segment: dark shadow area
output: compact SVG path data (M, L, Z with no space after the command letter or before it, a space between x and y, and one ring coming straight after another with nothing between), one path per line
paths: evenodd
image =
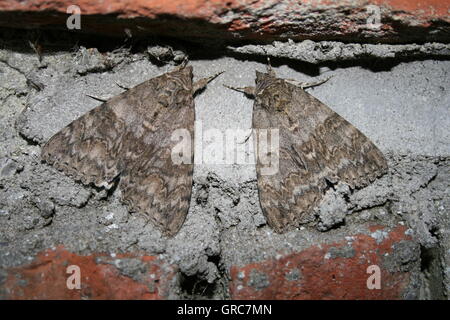
M215 292L217 288L217 283L209 283L205 280L198 277L198 275L188 276L182 274L180 278L180 285L182 298L189 299L195 299L193 300L202 299L210 299L214 297Z
M360 67L375 72L385 72L390 71L399 64L417 61L423 61L431 59L438 61L446 61L450 60L450 56L434 56L430 57L422 56L420 57L406 57L386 58L384 59L371 57L363 58L356 58L353 60L335 61L323 62L316 64L301 61L287 58L270 57L271 65L274 67L285 65L294 70L312 77L320 75L320 67L326 67L332 70L343 68ZM267 57L259 55L242 54L233 52L228 52L226 55L242 61L253 61L265 64L267 63Z
M438 300L444 299L443 277L442 273L440 257L440 248L436 247L430 248L426 248L421 246L420 254L421 264L421 271L427 284L429 291L430 297L428 298L435 300L440 299Z
M229 43L213 39L204 39L201 43L191 38L182 39L178 38L155 36L148 36L144 38L123 36L102 36L58 30L29 30L0 28L0 48L25 53L35 54L39 57L61 51L76 52L79 47L96 48L101 52L108 52L120 49L126 49L133 53L144 53L149 46L160 46L182 51L192 60L208 60L221 58L226 56L243 61L252 61L267 64L267 57L263 55L236 53L226 48ZM450 60L450 56L436 56L430 57L425 56L385 58L361 57L351 60L322 62L315 64L287 58L270 57L272 66L277 67L285 65L296 71L312 77L320 75L320 67L326 67L332 70L339 68L361 67L376 72L385 72L402 63L416 61L422 61L430 59L443 61ZM149 60L156 65L161 66L171 61L160 60L148 54ZM243 44L256 44L255 40L240 43ZM267 41L258 41L258 44L267 44Z

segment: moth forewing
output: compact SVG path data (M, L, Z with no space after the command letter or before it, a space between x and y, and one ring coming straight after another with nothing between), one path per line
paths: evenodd
M279 129L278 140L278 171L268 171L268 145L264 145L264 138L258 142L258 160L256 164L260 203L269 225L279 233L296 228L302 223L308 222L314 219L314 214L330 184L337 183L345 184L353 188L363 187L387 171L387 162L379 149L355 127L317 99L310 95L301 88L274 76L274 72L264 73L257 72L253 113L253 127L259 131Z
M120 177L119 187L123 202L133 211L144 213L164 234L171 236L177 233L184 221L188 210L191 195L193 168L194 100L194 88L192 67L183 65L173 71L146 81L109 100L77 119L52 137L42 149L42 159L57 168L85 184L94 184L98 186L108 186L116 177ZM214 78L208 77L194 87L198 90Z

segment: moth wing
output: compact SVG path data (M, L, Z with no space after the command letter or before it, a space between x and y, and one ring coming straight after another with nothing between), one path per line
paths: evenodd
M172 236L181 228L188 211L191 196L193 176L193 163L194 111L193 102L191 98L191 106L178 110L178 113L172 113L166 119L167 128L162 130L163 135L156 135L148 140L152 141L148 146L148 150L141 156L130 164L128 169L123 172L119 186L124 201L132 211L145 213L152 222L166 235ZM172 132L176 133L176 129L180 130L181 135L175 134L171 140ZM184 159L179 157L177 150L183 152ZM180 144L184 146L183 150L177 148Z
M281 92L281 94L264 99L278 105L279 111L256 104L253 119L253 125L255 129L274 128L279 128L279 150L278 169L275 174L267 175L262 174L265 166L257 157L257 172L258 186L261 206L270 226L279 232L283 232L300 224L312 220L315 209L328 189L338 183L345 183L351 188L359 188L367 185L377 177L387 172L387 164L383 155L377 147L355 127L324 104L301 89L279 78L269 91Z
M175 142L171 142L171 134L175 128L186 128L190 133L193 140L194 110L192 91L192 67L187 67L171 72L149 80L111 99L74 121L52 137L42 149L43 160L86 184L92 183L98 186L110 187L113 178L122 175L119 185L122 192L122 199L132 211L146 213L153 222L169 235L179 230L187 212L191 192L193 164L176 165L171 161L170 152Z
M181 228L187 214L191 198L193 175L193 149L195 110L192 89L192 69L189 69L191 73L178 75L161 83L164 88L162 99L167 99L163 104L165 105L153 118L143 125L139 139L134 139L128 150L126 169L123 171L119 185L122 199L132 211L144 213L165 235L172 236Z
M49 139L42 149L41 156L43 160L77 180L85 184L93 184L99 187L109 188L113 179L118 176L123 168L123 150L126 145L124 139L127 135L127 121L119 115L129 113L136 114L132 107L128 102L131 94L130 90L103 103L72 122Z

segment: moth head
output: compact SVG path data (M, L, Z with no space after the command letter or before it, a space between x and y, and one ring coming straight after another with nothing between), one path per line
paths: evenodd
M193 78L193 67L189 65L190 66L186 66L180 70L183 75L191 79Z
M292 94L288 84L282 79L276 78L273 74L267 73L256 72L256 99L258 104L264 108L268 110L282 111L286 109L291 101Z
M180 66L174 70L173 71L166 74L166 76L169 81L176 82L180 85L184 87L190 87L192 86L193 74L193 67L191 66Z
M189 104L189 101L192 97L192 86L193 70L192 66L181 66L174 70L161 76L161 81L155 84L156 98L158 103L162 106L166 108L172 107L179 108Z
M169 77L169 79L172 78L177 82L178 82L184 87L190 87L192 86L193 74L193 67L191 66L183 66L185 67L180 67L172 72Z
M269 85L275 81L276 81L277 78L271 73L265 73L257 71L256 72L256 77L255 81L256 85L256 90L262 90Z

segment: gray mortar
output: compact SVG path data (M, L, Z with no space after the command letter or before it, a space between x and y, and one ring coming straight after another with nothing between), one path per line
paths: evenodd
M297 43L290 39L286 42L276 41L268 45L257 45L229 46L228 50L235 53L255 55L267 55L280 58L285 58L303 61L310 63L318 63L332 61L345 61L349 60L377 58L381 59L392 58L418 58L425 57L429 58L434 56L439 57L450 56L450 44L436 43L426 43L422 45L416 44L398 44L394 45L386 44L368 44L346 43L335 41L325 41L315 42L308 39Z
M412 282L404 294L405 298L423 298L450 295L449 174L449 150L450 61L428 60L399 63L389 71L373 72L357 66L334 69L321 66L319 78L334 75L330 81L309 91L361 130L385 153L389 163L389 173L366 188L350 193L339 189L328 194L323 204L318 209L316 220L296 230L281 235L275 233L267 226L259 205L254 165L224 165L201 163L195 165L192 202L184 225L175 237L167 239L139 214L130 214L120 202L118 190L111 194L81 185L40 161L40 145L70 122L100 103L86 94L106 99L124 91L117 83L128 88L171 69L170 64L159 68L150 62L148 54L166 59L165 51L149 49L148 52L132 54L123 49L101 55L96 50L81 48L74 52L62 52L46 55L40 63L34 54L16 52L6 49L0 50L0 284L5 275L4 269L32 261L38 251L62 244L72 251L83 254L94 252L144 252L178 265L182 275L218 285L208 298L227 297L228 270L233 265L241 265L274 257L284 253L303 249L321 242L335 242L346 238L351 243L351 235L367 231L366 226L376 221L394 227L400 223L409 227L407 232L416 239L414 248L397 248L384 262L391 270L407 270L412 272ZM196 78L210 75L220 71L226 71L196 98L196 119L202 121L204 131L213 128L221 129L251 128L252 100L221 85L245 86L254 84L255 70L264 71L266 66L261 63L224 57L210 60L191 60ZM438 267L432 270L442 276L426 275L420 271L420 249L435 250L431 258ZM143 272L141 264L131 259L117 265L123 274L139 279ZM280 77L309 81L310 77L285 65L274 68ZM329 258L350 256L355 253L346 247L329 251ZM197 297L174 284L170 297ZM254 275L252 284L261 289L268 280ZM367 233L379 242L384 234ZM286 277L293 280L302 276L295 273ZM342 56L335 55L331 60L341 61ZM424 288L432 288L433 294L428 294ZM353 57L359 57L355 44L354 52Z

